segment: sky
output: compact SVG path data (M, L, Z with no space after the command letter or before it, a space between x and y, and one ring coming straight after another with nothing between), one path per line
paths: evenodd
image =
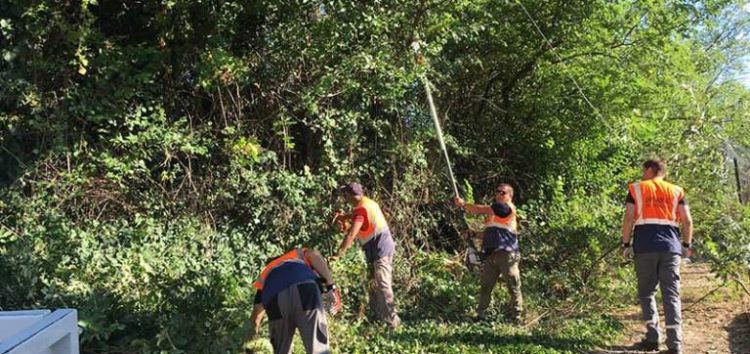
M739 77L740 81L744 83L744 85L750 88L750 55L746 55L744 59L744 70L739 73ZM748 1L743 7L745 13L750 17L750 1Z

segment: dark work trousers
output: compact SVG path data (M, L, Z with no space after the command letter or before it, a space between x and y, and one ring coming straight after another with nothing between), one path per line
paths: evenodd
M681 349L682 337L681 303L680 294L680 272L681 256L673 253L641 253L634 256L637 279L638 294L646 329L646 341L658 344L660 337L659 317L655 297L658 286L661 290L666 324L667 346L671 349Z
M270 338L275 354L292 354L292 341L296 330L299 330L307 354L330 354L326 315L321 300L321 293L318 285L314 280L293 285L278 293L265 308L269 318Z
M523 302L521 288L521 279L519 266L520 258L520 253L501 250L497 250L486 257L480 277L481 284L479 304L477 310L478 317L484 317L486 310L490 303L492 292L501 274L506 285L511 298L512 315L516 320L520 319L523 308Z

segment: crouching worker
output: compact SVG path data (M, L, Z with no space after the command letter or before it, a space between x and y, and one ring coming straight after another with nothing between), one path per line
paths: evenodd
M288 354L292 352L292 342L295 331L299 330L307 354L330 354L327 321L321 294L325 293L331 304L329 311L334 314L341 309L341 300L332 278L330 270L324 258L316 251L305 248L297 248L275 259L265 266L254 286L257 290L251 320L254 327L254 335L258 334L264 312L268 314L270 339L275 354Z
M511 314L513 322L519 325L522 321L523 303L521 289L521 280L519 266L520 258L517 231L516 209L512 202L513 190L509 184L500 184L496 190L496 194L493 204L489 206L476 204L467 204L462 198L455 198L454 203L458 206L464 208L468 213L486 215L482 237L482 243L484 262L480 277L481 281L480 299L477 309L477 320L484 319L486 310L490 303L491 295L500 275L502 275L507 286L511 299Z

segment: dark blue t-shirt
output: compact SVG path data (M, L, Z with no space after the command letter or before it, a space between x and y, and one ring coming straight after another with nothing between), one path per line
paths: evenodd
M265 279L260 297L260 301L266 306L278 293L292 285L311 280L316 280L317 276L310 267L304 264L296 262L285 262L272 270Z
M518 239L516 234L506 229L495 227L489 227L484 230L483 242L482 246L486 253L493 252L497 250L503 250L511 252L519 251ZM502 217L506 217L511 214L512 210L509 204L502 202L494 202L491 207L495 215Z
M635 254L646 253L667 253L680 254L682 253L679 228L668 225L663 225L648 224L644 225L635 225L633 233L633 250Z
M395 243L389 230L385 230L385 231L375 236L362 246L367 262L372 263L378 259L387 256L392 256L395 252Z
M633 232L633 250L635 254L646 253L667 253L682 254L681 236L679 227L668 225L647 224L645 225L635 225ZM629 191L625 203L636 204ZM687 203L684 197L678 203L682 205Z

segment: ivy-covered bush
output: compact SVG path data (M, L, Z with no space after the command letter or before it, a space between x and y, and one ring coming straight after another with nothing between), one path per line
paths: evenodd
M246 334L252 294L250 283L267 259L297 245L316 247L329 256L343 237L330 225L332 211L346 207L335 192L340 182L358 180L383 207L398 243L394 285L407 328L391 334L365 320L364 262L355 250L333 267L344 295L346 312L333 322L334 346L340 353L511 352L547 353L572 352L601 344L615 336L619 326L603 313L613 305L634 300L630 270L616 255L626 183L638 178L641 159L656 154L669 160L671 180L685 187L695 217L698 251L722 276L735 278L748 259L748 209L738 203L723 151L726 141L749 147L750 97L747 88L727 78L749 37L723 35L748 27L739 1L710 0L697 3L638 1L543 2L455 1L182 1L41 1L7 0L0 4L0 309L78 307L84 352L236 353ZM520 212L523 286L534 328L514 329L499 321L488 325L466 323L476 302L478 279L461 265L465 219L449 204L453 194L425 100L422 76L431 82L453 166L465 197L487 203L498 182L512 183ZM504 312L501 300L491 307L496 314Z

